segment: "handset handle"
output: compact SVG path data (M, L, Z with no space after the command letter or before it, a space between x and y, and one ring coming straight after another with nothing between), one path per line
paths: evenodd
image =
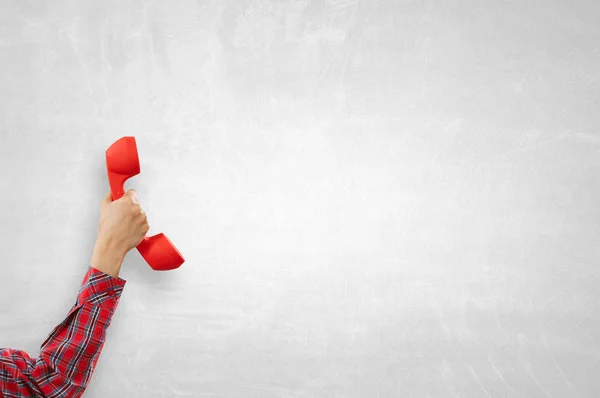
M106 156L107 172L111 191L112 201L117 200L124 195L124 185L126 180L140 173L139 161L136 142L134 137L122 137L110 146L106 152ZM153 236L145 236L137 247L138 250L147 263L155 270L163 271L176 269L185 261L182 255L164 234L160 233Z
M113 201L120 199L124 194L124 183L130 176L123 175L109 170L108 173L109 184L110 186L112 198Z

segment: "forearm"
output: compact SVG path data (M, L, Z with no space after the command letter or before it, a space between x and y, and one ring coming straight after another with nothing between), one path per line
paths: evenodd
M125 255L122 249L114 242L107 238L101 238L99 237L95 244L92 258L90 263L91 267L103 272L113 277L118 277Z
M0 350L0 396L24 397L29 396L56 397L80 397L90 380L105 341L106 334L126 281L90 267L85 276L75 304L66 317L50 334L41 346L39 358L31 358L24 351L7 349Z

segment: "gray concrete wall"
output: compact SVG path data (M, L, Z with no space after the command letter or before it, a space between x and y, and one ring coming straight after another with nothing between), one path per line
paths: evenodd
M593 1L407 1L317 0L291 1L0 1L0 237L0 346L25 349L32 354L73 303L95 240L99 201L108 190L103 151L122 135L137 137L142 172L125 186L137 190L150 219L151 233L165 232L187 258L181 269L167 273L152 272L136 252L129 253L121 276L128 281L87 397L508 397L600 397L600 288L600 132L600 3Z

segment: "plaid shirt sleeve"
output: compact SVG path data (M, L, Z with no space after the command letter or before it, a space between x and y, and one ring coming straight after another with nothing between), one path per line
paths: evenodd
M36 358L32 358L26 353L20 350L8 349L0 349L0 396L5 398L28 397L80 397L89 383L105 341L106 333L126 282L122 279L113 277L89 266L84 278L76 302L67 315L64 321L54 328L41 346L40 355Z

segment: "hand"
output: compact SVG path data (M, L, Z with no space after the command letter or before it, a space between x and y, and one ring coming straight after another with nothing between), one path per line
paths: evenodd
M92 267L116 277L119 272L126 253L139 244L149 230L147 218L137 199L135 190L129 190L119 199L113 202L111 193L108 193L101 203L100 216L98 235L91 263Z

